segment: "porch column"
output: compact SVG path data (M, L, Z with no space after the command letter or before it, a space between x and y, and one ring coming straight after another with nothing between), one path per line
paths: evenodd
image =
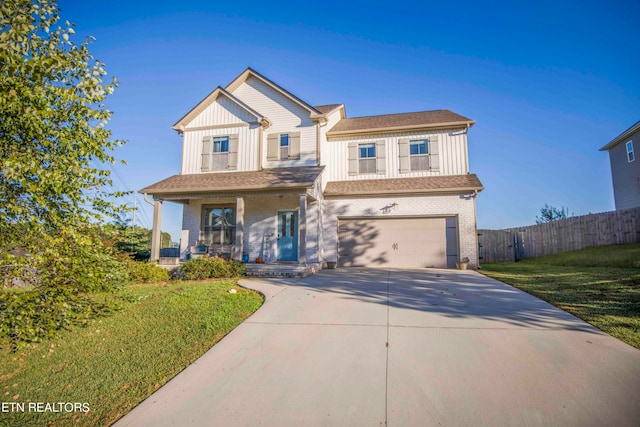
M151 250L150 261L154 262L159 260L161 241L161 228L162 206L162 200L155 200L153 204L154 208L153 217L153 224L151 246Z
M298 260L299 264L303 264L306 265L306 253L307 239L306 235L307 215L307 197L306 193L300 195L299 208L299 231Z
M244 202L245 204L244 197L240 196L236 196L236 229L235 248L234 259L238 261L242 261L242 257L244 250Z

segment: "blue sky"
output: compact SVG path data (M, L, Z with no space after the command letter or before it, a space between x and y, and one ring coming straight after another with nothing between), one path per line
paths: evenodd
M109 125L115 137L129 142L114 153L129 164L115 168L114 183L118 189L137 190L179 172L182 140L171 126L218 85L225 86L248 65L312 105L344 103L348 117L439 109L449 109L477 121L469 133L470 170L478 175L485 188L477 200L478 228L499 228L532 224L545 202L557 207L565 206L575 215L614 210L608 154L597 150L640 119L640 2L628 0L601 1L471 2L425 2L397 1L377 4L369 1L315 2L122 1L96 2L60 0L61 18L75 23L78 44L86 34L96 38L89 49L121 83L106 105L115 113ZM181 205L164 203L163 228L177 241L181 227ZM150 227L152 211L139 195L137 223Z

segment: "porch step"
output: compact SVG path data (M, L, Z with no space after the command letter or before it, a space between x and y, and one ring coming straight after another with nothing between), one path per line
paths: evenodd
M246 276L251 277L280 277L297 278L306 277L315 273L321 269L321 263L313 263L304 265L294 264L266 264L246 263Z

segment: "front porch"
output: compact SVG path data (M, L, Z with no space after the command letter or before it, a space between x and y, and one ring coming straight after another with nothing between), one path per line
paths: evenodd
M168 201L182 204L184 208L179 260L183 261L192 257L203 256L213 256L245 262L248 276L277 277L304 277L321 269L322 257L322 204L319 180L322 167L274 169L265 171L248 172L199 174L193 178L178 175L140 191L154 196L154 217L153 236L159 235L162 203ZM160 261L159 239L152 239L152 261Z

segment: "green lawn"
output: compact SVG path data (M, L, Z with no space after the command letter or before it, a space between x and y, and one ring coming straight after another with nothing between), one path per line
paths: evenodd
M609 334L635 347L640 349L640 244L593 247L592 248L512 263L483 264L481 272L487 275L538 297L582 319Z
M88 413L18 413L0 413L0 426L47 425L82 425L99 426L110 425L199 357L262 305L262 297L257 293L238 287L236 280L202 282L175 282L164 284L127 286L125 292L134 300L114 314L91 322L85 327L63 332L57 339L28 346L13 353L6 342L0 352L0 385L3 396L0 402L12 402L23 403L27 409L29 402L74 402L87 403L90 409ZM237 294L228 294L230 288L237 289Z

